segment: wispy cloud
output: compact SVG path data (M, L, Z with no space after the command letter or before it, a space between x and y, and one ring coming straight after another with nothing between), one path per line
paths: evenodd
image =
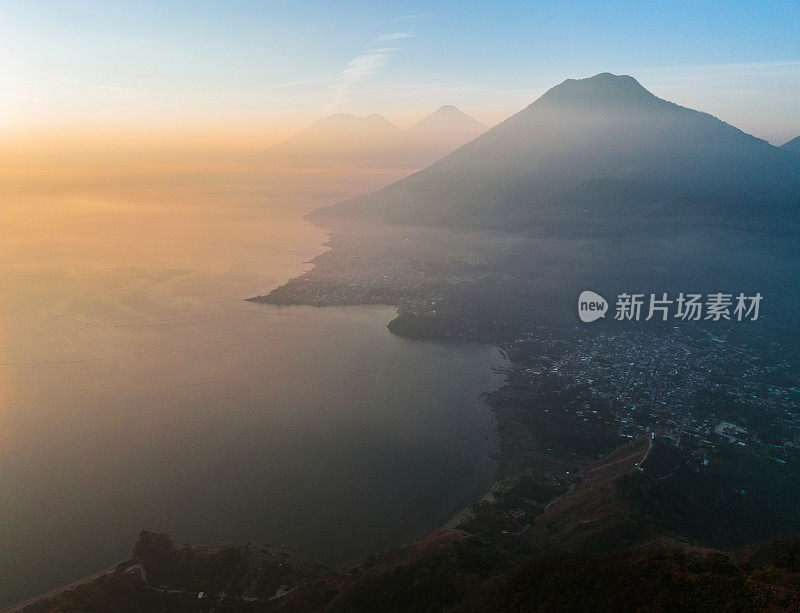
M412 37L412 34L407 32L398 32L394 33L390 33L381 35L377 39L378 42L384 42L408 38Z
M392 55L399 51L399 47L375 46L382 43L409 38L413 35L408 32L396 32L381 35L361 53L350 61L338 75L330 90L330 101L322 111L328 113L335 111L351 99L360 85L386 65Z
M93 89L98 89L112 91L131 92L139 90L131 88L120 87L97 83L95 83L79 80L57 77L48 77L48 80L71 85L76 85Z

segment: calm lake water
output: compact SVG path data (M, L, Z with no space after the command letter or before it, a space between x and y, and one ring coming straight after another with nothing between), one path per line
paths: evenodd
M284 545L297 554L341 564L425 534L484 491L493 479L494 424L479 394L497 387L501 378L490 369L503 363L496 349L476 344L423 342L392 336L385 327L394 310L384 307L273 307L243 302L307 268L302 262L321 252L325 234L299 219L303 212L384 180L377 176L334 187L318 178L307 177L319 190L279 189L281 182L243 186L240 176L159 181L134 191L122 184L100 191L78 186L52 194L25 188L0 200L0 525L0 603L13 603L125 559L141 529L169 532L176 544L243 543Z

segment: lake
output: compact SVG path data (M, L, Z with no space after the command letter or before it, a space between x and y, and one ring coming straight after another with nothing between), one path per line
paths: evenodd
M0 603L8 605L126 559L141 529L169 532L176 544L243 543L285 545L290 552L335 564L353 564L368 553L401 544L429 532L490 486L496 466L491 457L496 445L491 414L479 394L499 387L502 378L490 367L505 364L497 349L477 344L418 341L391 335L385 326L395 313L390 307L275 307L244 302L308 268L303 262L324 250L325 233L300 219L303 212L379 185L394 177L388 170L341 177L306 170L294 177L225 171L149 178L115 177L102 181L24 183L5 190L0 203L0 524Z

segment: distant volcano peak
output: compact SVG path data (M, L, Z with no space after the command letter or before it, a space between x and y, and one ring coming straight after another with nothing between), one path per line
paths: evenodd
M456 131L459 135L463 134L472 138L485 131L486 127L482 124L463 112L454 105L447 104L440 107L435 111L421 120L407 131L413 135L433 131Z
M632 77L602 73L586 79L566 80L523 109L433 165L383 189L332 208L325 215L375 218L402 225L446 226L479 230L489 229L570 235L624 232L633 218L642 225L665 223L715 223L721 219L771 224L777 229L796 214L800 193L800 167L787 146L783 151L712 116L656 97ZM427 117L411 130L432 141L444 132L438 126L450 123L448 115Z
M541 104L572 105L578 106L591 105L632 105L651 104L659 99L645 88L634 78L628 75L616 75L606 72L588 78L580 79L568 79L547 91L536 103Z

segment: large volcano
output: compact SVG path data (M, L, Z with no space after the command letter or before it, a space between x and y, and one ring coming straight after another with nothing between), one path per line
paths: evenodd
M397 224L446 226L455 228L509 230L556 235L595 234L660 223L763 224L778 228L797 217L800 194L800 167L791 154L709 115L660 99L641 86L634 78L603 73L587 79L564 81L518 113L431 166L374 193L316 212L315 217L375 218Z

